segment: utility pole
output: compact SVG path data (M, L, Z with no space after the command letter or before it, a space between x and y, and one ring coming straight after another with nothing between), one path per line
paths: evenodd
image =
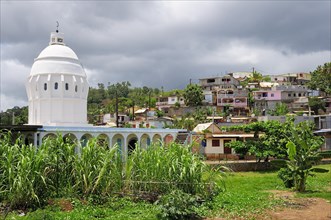
M151 107L151 91L149 91L149 105L148 106L150 111Z
M13 111L12 114L12 125L15 125L15 115Z
M115 107L116 117L115 115L116 119L116 127L119 127L118 114L118 98L117 91L115 91Z
M189 84L191 85L192 84L192 80L191 78Z
M253 69L253 74L255 72L255 68L253 66L252 71Z

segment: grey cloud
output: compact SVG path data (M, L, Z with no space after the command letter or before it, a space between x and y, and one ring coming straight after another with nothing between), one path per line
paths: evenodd
M165 87L165 89L184 88L190 79L196 79L232 71L249 71L254 66L267 72L286 71L311 71L317 66L331 59L326 52L331 52L330 43L330 1L247 1L181 2L91 1L49 1L43 2L1 1L1 63L8 60L16 60L29 69L41 50L48 45L50 32L56 29L56 21L60 21L60 31L65 33L65 43L74 50L87 70L91 70L90 80L92 84L129 81L135 86ZM2 88L0 92L8 95L10 91L16 97L23 97L22 93ZM1 77L5 78L9 73L1 72ZM243 58L244 57L256 56L255 60Z

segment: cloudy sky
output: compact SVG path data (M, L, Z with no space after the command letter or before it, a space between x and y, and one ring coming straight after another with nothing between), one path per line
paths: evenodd
M23 106L28 104L24 84L34 60L42 50L48 45L50 32L56 31L56 20L60 23L60 31L65 33L65 41L77 54L86 70L91 86L96 86L99 81L106 85L129 80L133 86L163 87L167 90L176 88L183 89L191 78L194 83L200 78L222 75L229 72L251 71L252 67L264 74L276 74L294 72L308 72L331 60L330 30L331 10L331 1L284 1L273 1L157 1L123 1L53 1L1 1L1 90L0 109L5 110L14 106Z

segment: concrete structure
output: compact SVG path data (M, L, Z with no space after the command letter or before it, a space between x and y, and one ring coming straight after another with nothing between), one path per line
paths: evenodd
M180 96L173 95L171 96L163 97L159 97L158 100L158 102L156 102L156 107L160 110L165 110L165 111L171 107L175 107L178 103L181 106L185 106L185 102L184 97Z
M193 131L192 139L197 140L201 140L201 147L203 148L202 153L209 159L229 159L234 160L232 159L238 160L239 156L235 154L234 149L227 147L226 148L226 144L232 141L241 140L245 140L254 137L254 134L247 133L241 132L243 133L238 133L224 132L214 123L203 123L205 124L200 124L195 127Z
M65 45L63 35L57 32L51 33L51 39L48 47L43 50L35 60L26 84L26 89L29 101L29 121L27 125L8 128L17 134L23 136L25 143L40 146L47 137L51 138L59 135L66 141L76 144L78 149L85 146L90 138L96 138L97 143L101 146L109 148L114 146L118 146L124 157L135 148L136 144L146 148L154 142L160 142L167 143L173 141L180 137L180 142L185 144L189 138L187 131L182 129L156 129L112 128L108 127L94 126L87 124L87 97L89 87L86 74L74 51ZM171 99L171 105L174 100Z
M73 50L65 45L63 33L53 32L51 35L49 46L44 49L35 60L26 83L26 88L29 104L29 125L42 125L65 126L87 126L87 98L89 86L86 75L82 65L79 61L77 56Z

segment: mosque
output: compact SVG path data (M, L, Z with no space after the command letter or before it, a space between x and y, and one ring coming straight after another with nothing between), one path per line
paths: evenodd
M180 138L184 144L189 138L187 130L179 129L159 129L137 128L118 128L91 126L87 121L87 99L89 88L87 76L83 67L74 51L64 44L64 34L57 31L51 33L49 45L44 49L34 61L29 75L26 82L26 90L28 98L29 113L28 118L28 124L10 128L14 133L22 135L26 143L30 143L39 146L45 138L54 136L61 134L66 139L84 146L90 138L96 138L109 148L116 144L121 147L122 151L126 156L138 143L142 147L146 147L152 143L161 141L167 143Z

